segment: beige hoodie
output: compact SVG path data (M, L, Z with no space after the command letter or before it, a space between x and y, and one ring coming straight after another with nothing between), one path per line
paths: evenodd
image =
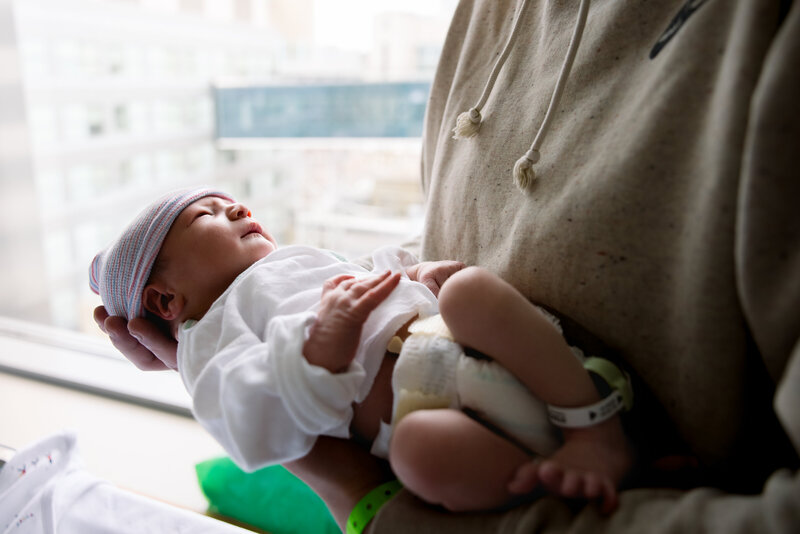
M704 483L732 492L765 493L745 498L708 489L682 493L660 490L624 491L621 508L605 527L649 531L692 528L767 530L769 526L800 530L800 479L796 473L800 442L800 209L800 5L768 0L593 0L574 60L543 140L533 182L521 191L513 177L514 165L530 148L546 114L576 25L579 1L531 0L519 19L518 33L480 110L482 120L477 136L455 140L452 134L458 115L476 105L512 30L521 2L513 0L463 0L459 5L444 48L427 111L422 167L423 185L428 198L426 231L422 242L423 259L454 259L489 267L529 296L565 318L572 341L626 361L656 398L651 422L674 431L701 463ZM507 513L458 519L421 506L406 493L384 507L374 524L376 532L404 532L409 524L429 525L432 532L528 531L535 524L569 523L571 515L563 505L551 499ZM596 532L601 520L588 508L571 528ZM777 418L772 404L781 379ZM658 420L657 406L667 415Z

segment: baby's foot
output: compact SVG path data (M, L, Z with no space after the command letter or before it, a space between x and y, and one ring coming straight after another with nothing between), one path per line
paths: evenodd
M618 503L617 489L631 468L633 462L631 450L617 420L612 420L594 427L565 431L565 444L548 458L534 460L521 466L508 486L508 490L513 494L524 494L529 493L539 486L556 495L569 498L581 498L600 501L602 513L607 514L613 512Z

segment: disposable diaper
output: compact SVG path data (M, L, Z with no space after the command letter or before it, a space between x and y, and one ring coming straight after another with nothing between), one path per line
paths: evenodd
M469 410L534 453L548 456L560 446L560 433L549 421L545 404L533 396L527 388L508 371L496 362L465 355L463 347L456 343L440 316L436 315L415 321L409 329L410 335L404 342L394 369L392 380L394 399L392 424L384 427L373 448L373 453L384 456L388 453L388 445L391 429L407 414L416 410L445 408Z

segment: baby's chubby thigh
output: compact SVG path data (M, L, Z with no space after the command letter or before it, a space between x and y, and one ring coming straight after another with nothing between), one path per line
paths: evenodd
M508 492L507 486L521 465L529 461L529 456L521 449L457 409L443 408L416 411L408 414L395 426L391 440L389 460L394 472L407 489L429 503L439 505L456 512L495 509L507 504L515 497Z

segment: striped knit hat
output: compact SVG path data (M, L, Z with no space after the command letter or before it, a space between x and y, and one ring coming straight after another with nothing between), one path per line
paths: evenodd
M110 246L96 255L90 266L89 281L91 289L100 296L109 316L124 316L128 320L146 315L142 302L142 294L164 240L172 224L182 211L193 202L207 196L216 196L232 201L229 195L213 189L202 188L179 190L166 195L143 210Z

